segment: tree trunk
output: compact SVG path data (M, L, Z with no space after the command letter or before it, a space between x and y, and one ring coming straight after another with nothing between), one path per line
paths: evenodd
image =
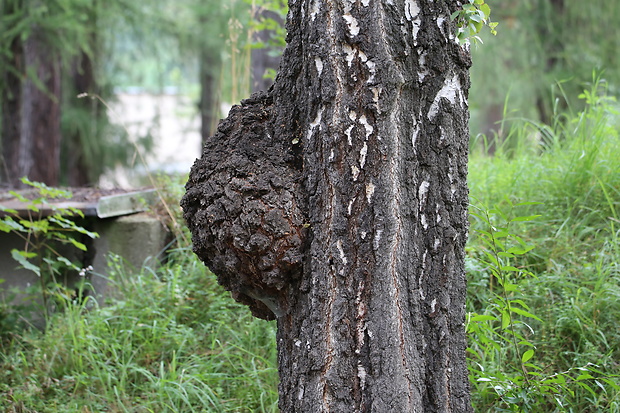
M1 98L2 127L1 131L2 143L2 169L1 174L2 178L2 183L11 186L15 185L18 181L19 175L18 160L20 137L20 124L19 120L21 88L21 80L15 72L3 68L3 77L2 82L3 86ZM18 39L14 39L11 44L11 51L12 57L10 63L5 66L15 67L19 71L23 68L23 53L22 42Z
M19 180L23 175L34 181L44 182L49 185L58 185L60 164L60 66L58 58L52 53L41 37L41 29L34 27L29 37L22 41L16 39L14 49L15 68L22 71L24 78L18 79L14 74L8 73L8 90L3 99L3 156L6 163L7 181L14 186L20 186Z
M203 157L193 166L182 206L194 240L194 249L236 299L249 305L256 316L277 319L281 411L291 412L471 412L465 356L464 308L465 302L464 247L467 235L467 182L469 53L455 42L450 16L460 5L457 1L410 0L310 1L290 1L287 45L276 82L268 94L256 95L235 108L204 147Z
M199 106L201 118L201 131L202 141L205 142L213 133L217 122L219 112L217 94L218 89L217 80L217 74L221 69L221 59L219 55L219 51L210 48L206 46L202 46L200 61L200 74L201 96Z
M252 69L251 76L252 80L251 85L252 92L256 92L269 89L274 80L265 77L268 69L277 70L280 60L280 55L269 42L272 35L272 31L266 29L253 33L253 41L262 43L264 47L252 49L251 54L251 65ZM279 15L275 12L263 9L253 11L253 19L270 19L280 24L284 23Z
M92 185L98 178L97 173L100 169L89 163L94 161L93 150L88 147L98 146L95 142L101 137L97 129L100 116L99 103L96 99L79 99L78 95L85 93L96 96L100 93L95 78L95 68L91 58L87 53L83 52L74 59L71 72L71 89L73 93L69 96L69 105L74 111L74 116L89 116L91 120L87 123L80 123L78 119L70 119L74 124L82 127L73 127L66 131L65 137L68 142L64 146L64 175L69 186L78 187ZM92 48L96 48L96 40L93 35ZM90 156L86 153L90 150ZM90 145L86 144L90 141Z

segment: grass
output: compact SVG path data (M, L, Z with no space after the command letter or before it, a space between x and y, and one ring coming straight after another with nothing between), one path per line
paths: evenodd
M109 275L117 290L116 297L108 306L99 307L89 302L69 306L50 320L45 335L36 331L24 332L17 336L2 351L0 371L0 410L8 412L204 412L234 412L277 411L277 373L275 365L275 330L273 324L253 319L244 308L235 304L187 249L172 251L172 262L156 271L145 267L137 274L126 268L118 257L111 258Z
M620 372L620 249L620 168L618 127L613 105L598 82L582 96L588 104L584 112L558 114L551 126L522 119L511 123L512 130L491 157L474 142L470 165L471 203L481 211L496 211L518 217L540 215L536 220L511 222L510 231L535 249L512 260L514 290L505 294L505 299L522 300L536 318L516 317L514 331L535 350L526 364L522 360L525 353L500 337L510 331L492 320L477 322L470 331L469 359L474 404L477 412L513 411L522 412L620 412L620 395L617 376ZM13 328L15 315L5 310L0 353L0 410L8 412L277 412L277 375L274 324L252 318L246 309L234 303L186 246L173 250L167 263L157 268L128 269L118 257L111 257L109 273L117 295L102 307L91 301L71 303L49 319L46 332ZM489 247L475 230L484 230L485 222L472 218L472 231L466 253L469 282L468 311L482 315L496 314L501 296L497 280L492 278L484 253ZM173 204L180 194L179 184L168 183Z
M513 281L517 286L511 297L522 299L540 320L520 318L528 326L519 330L525 340L531 342L535 351L528 374L542 384L546 378L568 371L566 385L542 388L509 380L512 399L505 388L493 388L472 374L473 397L477 411L620 412L620 330L616 327L620 314L620 226L620 169L618 119L615 102L606 95L603 82L595 82L582 96L587 105L583 112L557 114L553 125L543 125L525 120L516 121L508 136L493 156L487 156L483 147L474 147L470 164L470 179L472 202L479 207L511 212L515 216L541 216L531 222L514 222L511 231L519 234L526 243L535 245L535 249L510 263L519 269ZM485 247L476 231L481 229L481 221L473 221L467 260L469 279L468 310L486 315L498 293L483 258ZM515 358L514 349L504 343L497 349L481 348L478 335L471 334L470 365L477 375L508 378L515 376L523 363ZM510 207L521 201L529 201L527 206ZM514 396L517 387L523 394Z

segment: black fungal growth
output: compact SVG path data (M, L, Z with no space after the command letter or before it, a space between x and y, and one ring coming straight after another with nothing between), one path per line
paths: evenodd
M287 298L289 290L300 277L305 233L304 224L305 218L298 201L301 176L292 148L293 143L274 135L271 114L273 102L269 94L260 91L231 109L229 116L219 124L216 134L205 142L202 155L193 165L186 187L186 193L181 202L185 219L192 234L193 250L218 278L219 283L232 292L236 300L249 306L254 316L265 319L273 319L286 313L288 308Z

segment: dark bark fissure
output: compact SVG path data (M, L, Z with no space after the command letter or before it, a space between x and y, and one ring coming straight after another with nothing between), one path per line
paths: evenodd
M267 94L260 94L236 107L205 146L202 159L194 164L182 203L197 253L238 300L249 304L255 315L265 318L277 316L280 382L280 408L286 412L470 412L465 356L464 315L465 289L463 258L467 227L467 102L469 54L451 39L450 15L459 5L454 1L315 1L290 1L287 45L276 82ZM268 213L278 217L281 227L265 225ZM261 248L254 247L253 237L266 237ZM279 185L268 184L274 175L285 182ZM260 265L266 258L270 265L263 270ZM252 210L257 200L263 209Z

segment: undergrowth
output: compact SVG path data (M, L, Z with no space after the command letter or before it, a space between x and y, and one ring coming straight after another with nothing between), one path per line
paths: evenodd
M24 332L3 349L0 360L0 410L7 412L205 412L234 412L277 411L277 380L274 324L251 318L247 310L234 303L186 247L172 251L169 264L157 269L145 267L137 273L124 266L120 257L111 257L107 274L116 294L106 306L98 306L88 301L77 305L68 302L66 311L52 317L44 334L37 331Z
M470 166L470 182L472 198L472 225L466 262L468 270L469 360L474 406L478 412L512 411L523 412L620 412L620 330L616 327L620 314L620 249L619 245L620 175L618 117L614 100L607 95L604 82L597 80L580 97L587 101L584 112L557 114L552 125L544 125L523 119L513 124L513 128L493 156L487 155L484 147L472 154ZM509 313L507 303L515 300L523 305L516 305L521 314Z

